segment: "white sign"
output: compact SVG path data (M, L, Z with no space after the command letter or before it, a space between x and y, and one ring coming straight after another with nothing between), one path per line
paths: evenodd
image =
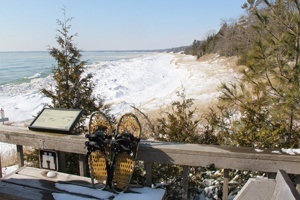
M40 167L44 169L47 169L57 171L58 169L58 159L57 152L49 150L40 150Z

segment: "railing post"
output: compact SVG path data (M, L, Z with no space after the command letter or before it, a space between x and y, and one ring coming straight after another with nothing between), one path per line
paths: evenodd
M2 178L2 170L1 157L1 153L0 155L0 178Z
M79 172L80 176L87 176L87 165L86 156L82 154L79 154Z
M188 199L188 189L189 185L188 187L189 177L189 166L183 166L183 176L182 183L182 187L184 191L183 199L184 197L184 199Z
M151 186L152 184L152 163L150 162L145 162L146 177L146 184L147 186Z
M23 146L21 145L16 145L17 147L17 155L19 169L20 168L24 166L24 161Z
M60 151L58 152L59 154L58 158L59 160L59 168L58 166L59 170L58 171L62 172L66 172L66 168L65 157L65 152Z
M228 190L229 174L229 169L224 169L224 173L223 186L223 198L221 199L225 200L228 200Z
M300 194L300 175L297 175L296 178L296 189Z

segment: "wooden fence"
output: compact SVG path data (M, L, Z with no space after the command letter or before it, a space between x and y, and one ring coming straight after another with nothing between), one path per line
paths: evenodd
M224 169L223 194L223 199L228 199L228 178L230 170L245 170L275 173L279 170L283 170L290 174L298 175L298 182L297 189L300 190L300 155L291 155L281 152L280 154L272 152L271 150L264 150L258 153L254 148L234 147L216 146L210 145L190 144L172 143L152 142L142 141L139 150L137 159L145 162L146 178L146 183L151 186L152 175L151 166L153 162L157 162L167 164L183 165L183 180L182 184L187 196L189 168L191 166L207 166L213 164L218 168ZM71 135L31 131L24 127L0 126L0 142L8 143L17 145L17 149L18 161L20 166L24 166L23 153L23 146L28 146L40 149L50 149L60 152L60 171L64 172L64 153L69 152L79 154L79 161L80 175L84 176L86 171L86 164L85 155L87 151L84 147L86 139L83 135Z

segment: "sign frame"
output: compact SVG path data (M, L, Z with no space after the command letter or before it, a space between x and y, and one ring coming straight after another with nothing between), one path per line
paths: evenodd
M37 131L49 132L60 133L71 134L75 126L78 122L82 114L82 110L80 109L74 109L54 108L43 108L43 109L28 127L30 130Z

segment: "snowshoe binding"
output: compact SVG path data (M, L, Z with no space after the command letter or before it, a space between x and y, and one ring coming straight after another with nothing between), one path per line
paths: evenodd
M129 113L122 116L117 126L117 132L116 130L115 140L112 144L112 152L113 156L112 165L112 169L111 173L113 173L112 182L112 188L116 193L124 192L128 189L134 169L135 165L135 160L137 156L137 153L139 145L141 133L141 126L136 116L130 113Z
M96 188L104 189L111 181L108 180L110 176L109 177L111 163L110 154L110 143L112 136L112 126L110 121L107 116L103 112L98 111L91 114L88 127L88 134L86 134L86 138L88 138L88 141L86 141L85 145L88 151L87 154L91 178L93 187L98 187ZM96 179L97 183L94 183Z

